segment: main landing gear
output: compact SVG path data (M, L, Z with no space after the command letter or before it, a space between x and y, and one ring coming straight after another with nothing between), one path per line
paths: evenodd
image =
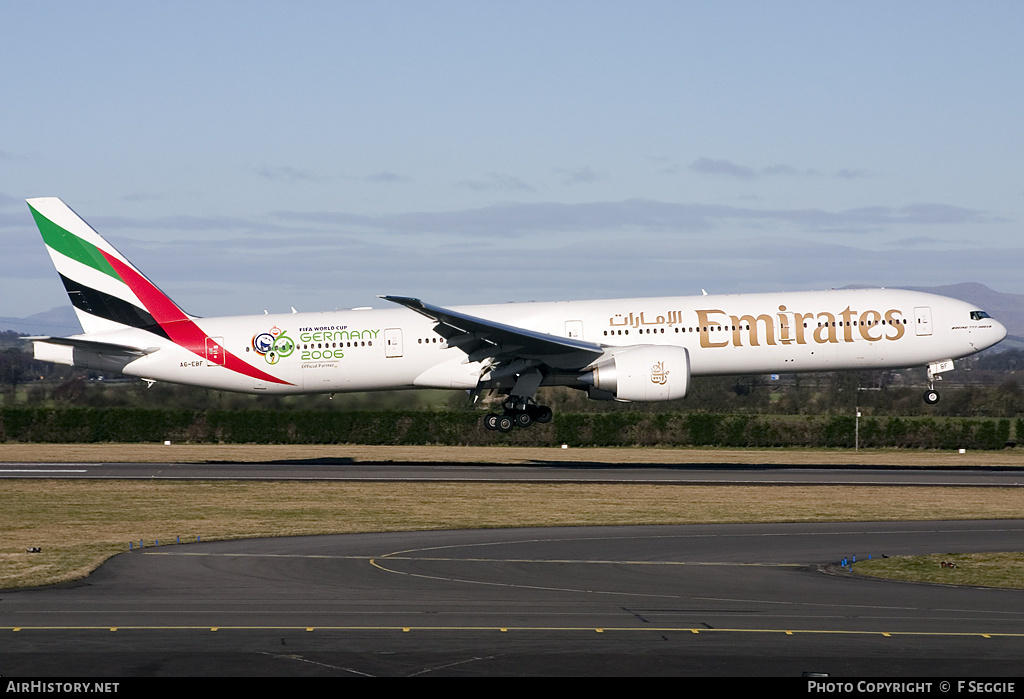
M484 418L484 425L487 429L508 433L515 427L525 428L535 423L549 423L552 419L553 413L550 407L536 404L533 399L520 396L508 396L502 404L504 411L501 415L490 413Z

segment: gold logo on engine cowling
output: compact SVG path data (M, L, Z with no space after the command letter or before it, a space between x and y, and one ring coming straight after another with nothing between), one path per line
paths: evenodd
M656 362L651 369L651 382L657 384L662 385L666 384L668 380L668 376L670 372L664 369L664 362Z

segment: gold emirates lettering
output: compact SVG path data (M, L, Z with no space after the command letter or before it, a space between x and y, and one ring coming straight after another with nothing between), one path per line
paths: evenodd
M876 310L856 311L849 306L837 315L829 312L807 313L787 312L786 306L779 306L779 313L775 316L768 314L734 316L720 309L696 309L700 346L705 348L755 346L763 345L854 342L856 337L873 343L883 339L892 341L899 340L905 333L901 310L891 308L883 313ZM731 330L731 338L718 339L717 330Z

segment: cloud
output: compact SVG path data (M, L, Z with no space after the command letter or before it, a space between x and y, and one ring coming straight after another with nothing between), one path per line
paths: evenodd
M875 175L867 170L857 169L842 169L835 172L835 177L842 179L854 179L861 178L872 177Z
M769 166L761 169L759 174L770 176L776 175L793 176L803 174L793 166L786 164L778 164L780 165Z
M562 183L566 185L591 183L603 178L603 175L595 171L592 167L587 166L573 169L556 169L555 172L563 176Z
M949 222L985 223L998 220L983 212L948 205L916 204L903 207L867 207L838 211L814 209L793 210L690 204L635 199L615 202L507 204L460 210L368 216L343 212L279 212L253 217L160 217L148 220L114 217L93 221L99 231L123 232L111 241L174 299L193 312L208 316L286 310L289 304L306 311L381 303L372 296L385 293L416 295L439 304L692 294L704 287L713 292L767 291L838 287L849 284L891 286L980 281L1000 290L1020 291L1019 269L1024 263L1024 248L995 249L981 245L943 249L926 236L903 237L904 249L912 247L914 264L908 266L906 255L879 238L820 235L821 230L934 226ZM9 254L0 261L0 295L7 315L18 316L60 303L63 292L28 216L0 214L0 225L9 227ZM505 275L508 260L529 260Z
M812 170L802 171L790 164L778 164L756 169L724 160L711 159L702 157L692 163L690 169L701 174L722 175L744 180L750 180L762 177L785 176L813 176L818 173Z
M904 217L907 222L922 224L975 223L990 221L997 221L1004 222L1008 219L993 217L988 217L979 212L964 208L950 205L925 203L907 206L898 210L900 215Z
M135 230L218 231L244 230L251 229L257 225L251 220L237 217L217 216L196 216L174 215L158 217L152 219L118 216L97 216L88 218L88 222L101 233L107 230Z
M389 184L396 183L404 183L411 182L412 178L407 176L401 175L388 171L381 171L381 172L369 175L364 178L367 181L372 182Z
M274 212L272 216L279 219L324 225L345 225L399 233L442 233L455 236L483 237L497 235L563 232L593 233L629 230L663 231L681 233L707 233L741 222L752 228L773 228L789 226L808 231L829 233L878 231L898 225L977 224L1005 221L981 211L943 204L917 204L899 208L874 206L832 212L819 209L774 209L698 204L685 204L642 199L631 199L622 201L569 204L550 202L497 204L481 208L434 212L414 212L376 216L364 216L333 212Z
M703 157L698 159L691 164L690 169L701 174L723 175L747 180L756 178L756 172L751 168L743 166L724 160L716 160Z
M128 193L122 196L120 200L132 202L140 202L157 201L163 198L159 193L137 191Z
M792 177L818 177L823 174L815 169L802 170L788 164L776 164L757 169L720 159L712 159L703 157L694 161L689 167L693 171L702 174L727 176L743 180L751 180L763 177L785 176ZM834 174L836 178L847 180L874 176L870 171L859 169L840 169Z
M32 231L35 235L35 228L31 222L31 217L26 206L24 210L17 213L0 213L0 229L11 229L15 230Z
M675 175L679 173L679 166L672 161L672 159L666 156L647 156L647 160L651 162L656 167L655 171L661 174Z
M713 226L707 215L714 207L691 206L636 199L619 202L598 202L581 204L545 203L504 203L479 208L437 212L413 212L372 217L326 212L311 213L295 212L274 212L274 216L282 219L335 224L345 223L398 233L441 233L458 236L485 236L532 233L544 234L556 231L571 232L603 231L636 227L664 230L704 231Z
M983 281L1003 291L1020 288L1011 266L1024 264L1024 248L999 251L1010 267L992 271L983 263L993 250L917 250L913 268L890 250L876 250L783 237L725 240L643 234L629 239L603 237L584 247L558 238L555 246L536 256L511 275L501 273L502 261L523 254L517 240L503 237L489 241L490 245L467 246L456 243L417 248L414 255L403 242L382 237L362 241L347 237L330 243L326 238L279 250L226 243L196 260L162 245L131 259L174 298L199 314L251 312L266 307L284 311L289 304L305 310L322 310L344 305L382 305L372 296L385 293L416 295L439 304L697 294L701 287L719 293L833 288L850 284L885 286ZM221 285L235 297L210 292L210 285ZM983 280L965 270L986 270Z
M272 237L286 244L304 235L330 236L392 234L407 236L435 236L419 239L424 246L438 241L471 238L478 241L496 237L521 236L544 242L553 233L574 234L577 242L608 233L692 235L704 235L726 231L734 238L749 230L820 234L889 232L901 226L982 225L1007 221L984 211L944 204L922 203L899 207L870 206L836 211L817 209L773 209L760 207L678 203L644 199L619 200L570 204L554 202L512 202L467 209L411 212L371 216L340 211L275 211L259 216L163 216L151 218L116 216L92 216L88 220L100 232L139 232L138 240L152 239L142 231L160 231L161 238L192 232L204 235L204 241L229 238L241 233L254 239ZM0 229L23 229L31 223L23 213L0 213Z
M492 172L489 172L474 180L464 180L456 183L456 186L479 191L517 191L532 192L536 189L519 178L500 174Z
M276 182L287 183L319 182L327 179L308 170L295 168L288 166L278 166L276 167L263 167L256 170L257 176Z
M906 248L922 246L927 246L948 245L948 241L941 240L928 236L918 236L891 241L886 243L887 246L896 247L906 247Z

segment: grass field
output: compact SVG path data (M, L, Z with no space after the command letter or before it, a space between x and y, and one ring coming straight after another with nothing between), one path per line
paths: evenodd
M168 544L180 536L183 541L331 533L498 527L751 522L983 519L1024 517L1024 489L1015 488L863 487L694 486L633 484L227 482L0 480L0 587L19 587L71 580L88 574L109 556L127 549L129 541ZM961 454L940 452L874 451L666 449L569 449L421 447L185 445L22 445L0 444L0 461L160 462L251 461L349 458L362 462L456 462L521 463L533 461L574 461L616 464L650 463L737 464L786 463L797 465L1019 466L1024 459L1011 452ZM41 546L42 553L26 553L30 546Z
M908 557L899 557L858 562L852 567L857 574L898 580L972 586L1001 587L1024 589L1024 552L994 552L969 554L953 553Z

